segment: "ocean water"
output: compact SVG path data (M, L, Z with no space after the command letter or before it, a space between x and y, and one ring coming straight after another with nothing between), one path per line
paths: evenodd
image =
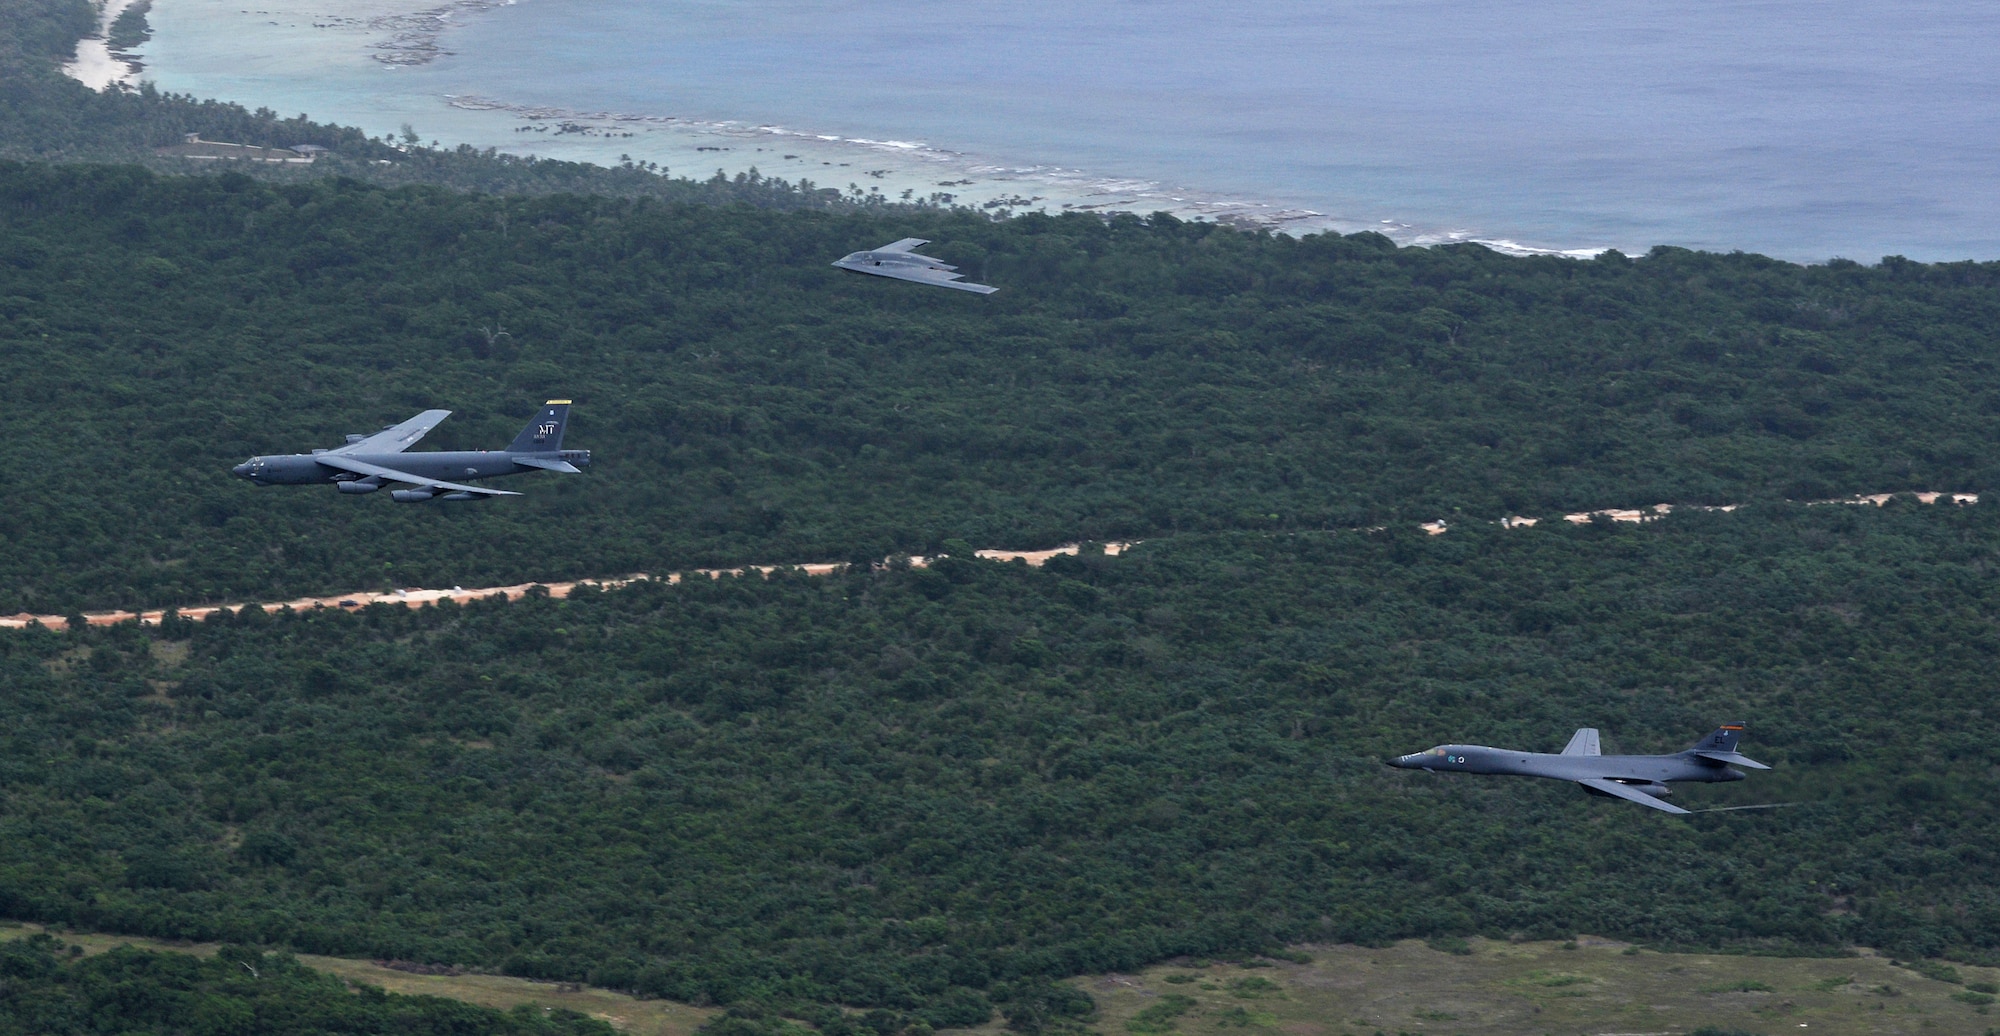
M1759 252L1793 260L2000 258L2000 2L1773 0L1488 0L1262 0L1247 5L1171 0L897 0L466 0L439 8L366 0L154 0L146 76L163 86L391 132L408 122L423 138L609 162L627 154L691 174L748 169L839 187L1000 207L1160 209L1301 230L1377 228L1407 242L1478 239L1511 249L1642 252L1654 244Z

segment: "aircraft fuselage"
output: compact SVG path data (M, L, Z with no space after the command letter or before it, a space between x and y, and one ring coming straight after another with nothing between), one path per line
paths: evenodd
M1744 779L1745 774L1721 763L1699 757L1691 751L1666 755L1569 755L1513 751L1484 746L1452 744L1392 759L1390 764L1399 768L1492 775L1517 775L1576 781L1597 778L1626 782L1726 782Z
M565 461L581 467L591 463L588 450L562 450L528 454L506 451L442 451L350 456L353 460L389 467L427 478L452 481L492 478L543 470L537 467L516 463L515 458L524 456ZM305 485L357 480L354 474L320 464L312 454L256 456L232 469L233 473L258 485Z

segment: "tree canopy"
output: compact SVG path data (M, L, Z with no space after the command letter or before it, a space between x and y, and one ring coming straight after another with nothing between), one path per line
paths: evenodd
M1281 237L1159 217L1019 216L842 204L807 184L681 180L462 152L406 153L337 128L158 93L90 95L51 68L90 13L72 0L0 0L0 153L0 213L0 401L14 417L0 463L0 612L178 605L417 585L519 583L693 567L949 553L935 565L587 590L567 600L242 616L0 636L0 916L237 945L215 964L126 953L66 963L43 941L0 948L0 992L86 1033L121 990L143 989L155 1032L200 1017L298 1011L324 1030L592 1031L586 1023L351 996L275 957L274 1001L229 970L249 946L451 963L725 1005L717 1036L812 1026L827 1036L892 1036L1004 1018L1028 1033L1076 1026L1089 999L1052 979L1180 955L1255 955L1295 941L1601 932L1658 945L2000 958L1988 704L2000 504L1816 508L1787 503L1869 490L1995 490L1997 263L1791 264L1662 248L1642 258L1510 258L1475 246L1400 248L1380 235ZM576 399L571 444L596 451L588 477L519 479L525 497L459 509L246 485L227 470L250 454L305 451L436 406L459 411L428 445L497 447L550 395ZM1666 751L1739 717L1773 772L1685 799L1790 808L1670 819L1545 782L1469 781L1385 769L1381 757L1452 740L1552 749L1587 724L1629 751ZM318 133L356 160L287 173L168 175L146 149L180 127L262 144ZM1002 291L980 298L842 274L832 258L908 235ZM1499 527L1500 517L1664 502L1747 506L1630 525ZM1143 539L1130 556L1059 558L1040 570L971 560L971 547Z
M8 696L1 739L0 913L122 931L464 964L703 1002L852 1003L940 1026L964 1023L1023 982L1189 955L1247 954L1297 941L1598 931L1666 946L1885 947L1904 955L1995 952L1994 825L1983 665L2000 647L1990 618L1998 507L1773 507L1631 525L1420 532L1188 534L1147 543L1129 556L1061 558L1043 568L950 558L931 568L638 585L565 599L240 617L0 638ZM1688 806L1796 801L1791 809L1670 819L1549 781L1463 780L1387 769L1381 758L1452 740L1556 750L1576 726L1598 725L1622 751L1675 751L1730 718L1750 721L1749 752L1777 767L1739 784L1682 791Z
M1717 503L1866 491L1989 488L1997 403L1991 384L1996 264L1807 267L1663 248L1641 261L1508 258L1473 246L1406 250L1374 235L1281 238L1158 218L794 212L582 196L490 196L332 180L276 185L237 176L165 177L133 168L0 165L0 397L19 419L0 471L14 505L0 516L0 611L177 604L414 584L506 583L726 563L832 560L938 550L946 540L1021 547L1197 530L1322 528L1670 502ZM329 445L435 405L459 411L426 445L497 447L550 395L578 400L572 438L600 458L589 478L525 480L505 506L415 509L303 490L255 490L227 474L245 456ZM826 266L851 246L907 233L939 240L938 252L1006 290L981 298L858 277Z

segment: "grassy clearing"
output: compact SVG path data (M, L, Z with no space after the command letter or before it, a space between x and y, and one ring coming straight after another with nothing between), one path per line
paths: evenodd
M1312 964L1259 961L1256 968L1194 962L1077 980L1100 1004L1101 1016L1092 1027L1107 1036L1261 1036L1366 1036L1408 1034L1482 1036L1598 1033L1670 1036L1707 1026L1756 1034L1979 1036L2000 1025L2000 1008L1981 1003L2000 970L1956 966L1962 984L1939 980L1873 955L1828 959L1631 952L1627 944L1584 937L1573 943L1511 943L1472 939L1440 949L1415 940L1379 950L1351 946L1309 947Z
M643 1000L606 990L483 974L423 975L386 968L369 961L301 954L297 958L308 967L340 976L351 983L371 985L400 994L437 996L504 1010L526 1003L572 1010L606 1021L622 1031L637 1036L688 1036L717 1011L664 1000ZM85 955L100 953L124 944L151 950L211 955L217 947L213 944L175 943L125 936L52 932L66 943L82 947ZM11 925L0 921L0 940L24 937L45 929L31 924Z
M2000 969L1895 965L1873 954L1831 959L1636 952L1625 943L1585 937L1570 943L1466 940L1442 949L1412 940L1379 950L1352 946L1310 947L1311 964L1264 960L1241 964L1186 961L1143 971L1081 978L1074 983L1096 997L1101 1015L1090 1028L1107 1036L1534 1036L1586 1033L1627 1036L1679 1036L1705 1026L1769 1036L1987 1036L2000 1029L2000 1010L1989 991L2000 987ZM578 1010L637 1036L689 1036L716 1011L669 1001L638 999L609 991L480 974L420 975L382 967L370 961L300 955L307 966L398 993L447 997L503 1010L525 1003ZM153 950L209 954L216 946L107 935L56 933L89 955L127 944ZM0 921L0 939L18 938L43 929ZM997 1018L977 1034L1004 1034Z

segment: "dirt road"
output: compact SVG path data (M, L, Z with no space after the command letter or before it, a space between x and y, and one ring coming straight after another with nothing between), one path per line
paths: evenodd
M256 607L268 611L325 608L352 610L375 604L398 604L416 608L443 600L464 601L504 596L507 600L518 600L538 585L554 598L566 598L579 586L614 588L660 577L672 585L686 578L740 577L753 572L768 577L781 569L799 571L810 576L826 576L850 567L845 563L807 563L786 566L758 565L724 569L697 569L656 577L642 573L614 578L551 583L528 583L494 587L435 589L411 588L380 592L362 592L250 604L219 604L176 609L181 617L199 621L218 611L238 612L245 607ZM1038 568L1054 556L1079 554L1080 544L1071 544L1043 551L976 550L979 558L1002 561L1021 561ZM85 613L84 618L89 625L102 626L137 620L142 624L158 624L165 616L166 608L146 611L114 611ZM36 624L52 629L67 629L65 616L23 613L0 618L0 628L24 629ZM1104 543L1104 554L1115 556L1130 548L1134 543ZM912 567L925 567L934 559L915 555L906 558Z
M436 589L411 588L382 592L361 592L276 602L195 606L178 609L180 617L199 620L221 609L236 613L246 606L268 610L355 609L375 604L399 604L413 608L443 600L466 601L503 595L509 600L517 600L539 585L552 597L565 598L579 586L613 588L656 577L641 573L622 577L541 584L530 583L496 587ZM712 579L756 572L766 577L782 569L799 571L811 576L823 576L847 569L847 563L805 563L789 565L756 565L725 569L700 569L669 573L663 577L670 585L699 575ZM1919 492L1911 494L1880 493L1806 502L1810 505L1844 504L1882 506L1897 495L1909 495L1924 505L1944 501L1957 505L1977 504L1980 495L1972 493ZM1661 503L1648 508L1596 510L1562 515L1562 521L1581 525L1601 516L1613 521L1637 523L1657 519L1676 510L1676 505ZM975 556L988 560L1020 561L1037 568L1058 555L1076 555L1081 548L1077 543L1039 551L976 550ZM157 624L164 618L164 608L141 612L119 611L85 613L83 617L89 625L107 625L136 620L143 624ZM0 618L0 629L24 629L37 624L52 629L68 628L65 616L22 613ZM1542 519L1511 515L1498 523L1507 528L1532 527ZM1450 526L1439 519L1418 526L1429 535L1443 535ZM1104 554L1116 557L1137 543L1116 542L1103 545ZM1683 509L1730 512L1741 505L1679 505ZM906 559L912 567L926 567L932 558L912 555Z

